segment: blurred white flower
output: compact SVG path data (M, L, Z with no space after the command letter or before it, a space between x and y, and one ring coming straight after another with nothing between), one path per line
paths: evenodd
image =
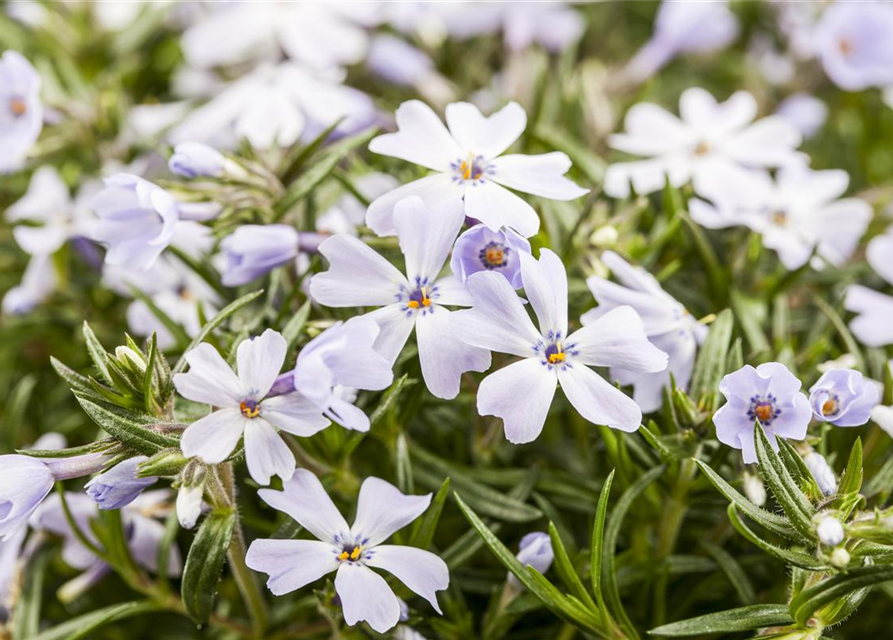
M827 105L822 101L814 96L806 93L796 93L785 99L779 106L776 113L785 118L798 129L805 138L811 138L821 129L827 119L828 111Z
M859 314L850 323L849 327L859 341L869 346L875 347L893 344L893 324L890 320L893 315L893 296L876 291L862 285L855 284L848 287L844 304L846 310ZM866 251L866 259L875 272L889 283L893 285L893 225L885 233L872 239L868 244Z
M816 57L820 60L826 73L837 86L849 91L857 91L872 87L883 87L893 84L893 7L883 2L841 2L833 4L825 10L815 29L814 44Z
M673 186L679 187L694 179L696 192L699 184L703 183L706 171L731 165L758 168L779 167L800 162L800 155L795 150L802 140L799 131L785 119L776 114L753 122L757 114L757 102L750 93L739 91L720 104L704 89L692 88L683 92L680 98L680 119L653 103L639 103L628 111L624 121L626 132L609 136L609 145L619 151L648 158L644 160L616 163L609 166L605 178L604 191L612 197L623 198L630 194L630 183L639 195L661 190L667 179Z
M26 154L39 137L43 124L43 106L40 99L41 79L34 67L19 52L8 50L0 57L0 174L19 169L23 166Z

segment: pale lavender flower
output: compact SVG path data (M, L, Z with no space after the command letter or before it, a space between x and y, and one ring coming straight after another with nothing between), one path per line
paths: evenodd
M814 416L819 420L829 422L837 426L846 427L861 426L868 422L873 408L879 401L879 393L876 385L864 379L859 371L844 369L835 369L824 373L810 390L809 400Z
M23 166L26 154L39 137L43 124L43 106L40 100L41 79L35 69L22 55L15 51L7 50L0 58L0 174L17 170Z
M828 108L824 102L815 96L805 93L796 93L785 99L779 106L776 113L785 118L798 129L804 138L811 138L818 132L827 120Z
M22 455L0 455L0 540L6 541L26 525L29 518L53 488L55 480L52 472L41 460Z
M174 384L181 395L196 402L208 404L218 409L194 422L184 432L179 446L187 457L197 457L209 464L217 464L224 461L235 449L243 434L247 466L251 477L260 484L269 484L271 477L277 475L286 480L291 477L295 467L294 455L277 432L277 428L298 436L310 436L330 424L309 400L295 393L274 397L266 397L278 375L286 356L287 342L278 332L268 329L260 336L240 343L236 355L238 376L230 367L215 348L206 342L185 354L190 371L174 375Z
M370 97L329 77L319 77L291 63L285 62L276 66L262 65L216 93L210 101L198 108L171 129L167 137L172 143L191 141L202 142L220 148L233 148L242 139L247 139L252 146L260 150L290 146L300 139L302 135L312 136L337 123L336 131L343 134L350 133L370 124L378 117Z
M282 595L297 590L331 573L336 572L334 584L342 605L345 623L352 626L364 620L377 632L384 633L396 626L400 619L400 602L383 577L372 569L381 569L392 574L412 591L424 598L441 614L435 593L449 586L449 573L446 563L433 553L414 547L382 544L387 538L419 517L429 506L432 495L408 496L386 481L373 477L366 478L360 489L356 516L353 525L349 526L316 477L308 470L298 469L281 491L261 490L258 494L267 504L287 514L312 534L318 540L255 540L247 551L246 564L252 569L270 575L266 585L274 595Z
M409 196L419 196L429 207L452 201L463 206L466 215L479 220L493 230L508 226L527 238L539 230L539 218L533 208L511 190L521 191L545 198L570 201L588 193L563 175L571 168L571 162L565 153L555 152L534 156L503 153L522 135L527 123L526 113L519 104L512 102L488 117L483 116L476 106L462 102L449 104L446 108L447 129L431 108L418 100L402 103L395 114L399 131L375 137L368 148L376 153L399 158L431 169L436 173L400 187L374 200L367 211L366 224L379 235L395 235L394 211L398 202Z
M370 421L364 412L345 399L340 392L341 388L380 390L387 388L393 381L392 363L373 349L381 330L375 320L367 316L358 316L344 323L339 323L323 332L306 345L299 353L294 374L294 388L303 396L309 399L328 418L346 428L361 431L369 431Z
M246 284L293 260L298 254L298 233L292 226L283 224L270 225L243 225L220 242L226 258L222 272L222 283L227 286L237 286Z
M542 249L539 261L525 253L520 254L524 293L539 320L539 331L534 327L521 299L502 275L490 272L480 272L470 277L467 285L475 306L470 310L456 312L451 319L452 330L464 341L481 348L519 356L524 359L509 365L485 378L478 387L477 406L480 415L494 415L503 419L506 438L515 444L531 442L540 434L559 383L573 407L588 421L629 432L638 430L643 413L635 402L592 370L590 366L614 367L643 372L657 372L667 368L668 356L649 343L639 315L629 306L618 307L582 329L568 335L567 276L561 260L549 249Z
M154 184L132 174L117 174L105 179L105 188L96 195L93 201L93 207L99 217L94 232L94 239L109 246L105 259L108 264L125 266L135 269L148 269L173 239L179 216L178 204L171 194Z
M542 574L546 573L551 566L554 559L554 555L550 537L546 532L532 532L523 536L519 544L519 552L516 557L523 567L532 567ZM523 587L514 574L508 572L507 581L516 588Z
M654 32L651 38L627 64L622 73L630 82L639 83L651 76L680 53L707 53L719 51L732 43L739 33L738 21L724 0L710 2L682 2L666 1L662 2L655 18Z
M0 542L0 623L7 621L10 617L11 612L9 608L10 602L14 600L12 594L17 593L16 580L20 573L20 568L24 566L25 560L22 553L22 549L28 531L23 527L10 537Z
M491 230L484 225L475 225L461 234L456 241L450 263L451 271L464 283L472 274L482 271L492 271L503 274L516 290L521 287L520 252L530 254L530 245L529 241L510 229L495 231Z
M623 385L634 385L634 399L645 413L659 410L663 400L663 388L669 386L671 373L678 388L686 390L692 373L697 347L705 339L708 329L688 313L684 306L664 291L656 279L644 269L631 266L614 252L606 251L601 259L621 283L617 284L596 276L589 277L586 282L600 306L585 313L581 318L583 325L588 325L612 310L625 305L632 307L641 318L646 336L653 345L669 356L667 369L656 373L636 372L611 368L611 378Z
M13 287L3 295L2 308L3 312L12 315L21 315L29 313L38 305L45 300L56 290L57 280L51 254L39 254L31 257L27 265L20 284Z
M228 163L233 164L225 156L215 149L205 144L196 142L184 142L176 145L173 155L169 158L168 165L171 172L187 178L206 177L212 177L217 178L225 175Z
M804 166L790 166L778 171L774 180L766 171L750 171L730 165L719 164L703 169L694 181L696 192L712 201L713 205L697 198L689 201L689 209L694 220L707 228L719 228L736 225L746 226L761 234L764 246L774 250L785 268L794 270L806 264L815 252L821 259L835 266L841 266L852 256L872 217L872 208L866 201L856 198L839 198L847 189L849 179L847 172L840 170L814 171Z
M405 260L406 276L383 257L357 238L344 234L331 237L320 245L320 251L330 264L329 270L314 276L310 283L311 297L321 304L332 307L381 306L367 315L382 327L374 348L390 362L394 363L415 327L422 375L430 392L439 398L452 399L458 394L461 375L467 371L485 371L490 365L489 352L464 343L449 327L451 313L445 306L468 306L471 302L465 287L453 276L437 278L464 221L464 216L460 201L446 201L436 208L427 206L418 197L409 197L396 205L393 222Z
M874 86L884 87L893 83L893 9L886 3L856 2L836 2L825 10L815 29L814 38L814 49L827 74L836 85L848 91L858 91Z
M97 505L99 509L119 509L133 502L143 491L147 487L158 481L157 477L138 478L136 474L138 464L149 459L144 456L137 456L128 459L91 479L85 486L86 493Z
M742 451L745 464L757 462L754 431L756 420L761 424L772 447L778 451L777 437L801 441L805 437L812 413L808 398L800 391L801 383L783 364L772 362L761 364L757 368L747 365L737 371L724 376L719 385L719 389L727 401L713 416L717 437L722 443Z
M893 296L878 292L861 285L852 285L847 289L844 305L847 310L859 314L850 323L849 327L858 340L867 346L878 347L893 344L893 322L889 322L893 314ZM893 225L884 234L876 237L869 242L866 251L866 259L875 272L889 283L893 285Z
M837 481L835 473L825 458L820 454L814 451L811 451L803 457L804 461L823 494L826 496L834 495L837 491Z
M755 168L778 167L800 161L800 155L794 150L801 142L800 132L785 119L776 115L754 121L757 114L757 102L751 93L739 90L723 103L718 103L712 95L700 88L689 88L680 97L680 119L653 103L638 103L628 111L624 121L626 132L609 136L609 146L620 151L647 158L642 160L616 163L609 166L605 178L605 192L612 197L622 198L630 195L630 182L638 195L659 191L668 180L675 187L680 187L694 179L696 192L699 180L705 170L720 165L735 165Z

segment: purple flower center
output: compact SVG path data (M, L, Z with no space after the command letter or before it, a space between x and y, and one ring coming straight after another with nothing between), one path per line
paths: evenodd
M500 268L506 266L511 249L506 245L493 241L491 241L480 250L479 254L479 258L485 269L490 270Z
M764 398L756 395L750 399L750 405L747 414L751 420L759 420L762 425L768 426L783 412L776 406L777 400L772 394L767 394Z
M470 182L474 185L484 181L485 177L493 173L493 168L482 156L469 153L465 159L458 159L450 165L454 173L453 181L459 183Z
M545 341L541 341L534 347L534 351L541 356L541 363L550 370L554 367L559 367L563 370L573 365L567 357L579 354L575 348L576 344L563 342L561 333L550 331Z
M416 277L413 288L402 287L396 298L405 305L403 309L409 315L418 310L422 313L433 312L432 302L438 297L438 288L436 284L430 284L427 278Z
M259 416L260 412L260 404L254 400L247 399L240 402L240 410L243 416L250 419L253 419Z
M374 553L372 549L365 548L365 545L369 543L369 538L362 538L352 539L346 535L339 534L335 536L333 552L337 555L337 559L342 562L346 562L350 564L371 558Z

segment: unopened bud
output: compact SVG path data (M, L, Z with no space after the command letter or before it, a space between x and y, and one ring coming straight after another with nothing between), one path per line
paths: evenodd
M847 550L841 547L838 547L832 552L830 561L833 566L837 568L844 568L850 563L850 555Z
M815 479L822 493L827 496L837 493L837 480L835 474L826 460L822 455L813 450L804 456L804 461Z
M819 523L816 530L819 538L822 543L828 546L837 546L844 540L845 534L843 527L840 521L834 517L830 516L825 516Z
M203 498L203 485L195 486L181 486L177 494L176 507L177 515L180 525L185 529L190 529L194 528L201 513Z
M165 449L160 451L138 465L137 472L137 477L162 476L178 476L187 464L188 460L179 449Z
M615 246L619 237L619 234L616 228L612 225L605 225L594 231L590 237L591 243L597 247L611 247Z
M757 506L764 506L767 496L764 484L759 477L754 474L749 473L745 473L744 478L744 492L748 499Z
M120 363L135 373L144 374L146 370L146 362L141 354L130 347L124 346L118 346L115 350L115 357Z

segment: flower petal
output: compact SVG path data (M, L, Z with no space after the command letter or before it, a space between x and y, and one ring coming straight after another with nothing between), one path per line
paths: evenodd
M415 324L414 313L404 311L402 303L390 304L367 314L363 316L373 319L380 326L380 332L374 344L374 349L379 353L391 364L395 362L403 349Z
M373 139L369 145L369 150L375 153L395 157L439 171L448 171L451 163L464 156L463 150L452 136L440 119L429 106L419 100L411 100L401 104L396 111L397 132L381 135Z
M214 412L190 424L184 432L179 444L184 455L189 458L197 456L203 461L209 464L217 464L226 459L234 450L243 432L245 420L239 409L230 407Z
M781 116L776 115L761 119L726 141L721 146L722 152L739 163L750 166L773 167L784 165L797 158L798 154L793 150L803 141L800 132L787 120Z
M579 186L564 175L571 168L571 159L561 151L532 156L517 154L503 156L493 161L490 166L496 169L492 179L508 188L546 198L565 201L584 196L589 190Z
M568 350L573 344L574 359L586 365L615 367L636 372L654 373L666 369L668 362L668 355L650 343L646 336L642 320L631 306L620 306L606 313L588 325L568 336L567 340Z
M459 201L448 201L436 207L428 206L418 197L412 196L397 203L394 210L394 225L405 260L407 277L411 286L418 280L433 282L441 270L465 220L464 210Z
M526 111L519 104L510 102L489 117L485 117L475 105L465 102L457 102L447 105L445 112L446 120L453 137L465 153L460 158L469 153L480 155L487 159L493 159L500 155L520 137L526 127L527 121Z
M628 432L636 431L642 423L642 411L634 401L582 363L559 371L558 378L566 396L575 409L587 420L595 424L602 425Z
M407 588L427 600L437 612L443 614L437 601L436 592L447 589L449 585L449 570L445 562L435 554L425 550L408 546L380 545L371 550L368 559L364 560L367 565L385 570L397 577Z
M270 506L287 514L320 540L329 543L336 544L336 540L347 536L350 530L345 520L326 492L318 478L311 472L305 469L296 469L291 479L283 483L283 491L264 489L257 491L260 498Z
M331 422L322 415L323 409L301 394L294 392L264 399L260 404L261 416L270 423L282 430L295 435L305 437L311 436L328 426Z
M423 513L429 506L432 498L431 494L421 495L405 495L395 486L381 479L374 477L367 477L360 488L356 517L351 530L352 536L361 537L362 546L374 547L387 539L395 532L405 527Z
M503 419L506 438L514 444L529 443L536 439L542 430L557 387L557 376L536 358L527 358L521 361L511 364L488 376L481 383L478 391L477 406L480 415L493 415Z
M325 575L337 570L339 562L330 543L310 540L259 539L252 542L245 557L246 564L250 569L269 575L266 586L274 595L279 596L292 592L313 582Z
M183 396L193 401L218 406L237 406L244 397L245 391L239 379L216 349L208 343L202 343L187 353L185 357L190 366L189 372L176 374L173 380L178 392Z
M539 231L540 221L534 209L524 200L510 191L490 180L476 182L465 188L465 211L467 215L480 221L493 231L497 231L503 227L509 227L525 238L535 235Z
M286 355L287 343L284 337L279 333L271 329L266 329L261 336L242 341L239 345L237 351L237 360L238 374L243 386L255 399L259 400L267 394L280 371Z
M437 303L443 305L469 307L473 305L473 300L464 283L455 276L451 275L438 279L435 283L437 287Z
M453 312L449 315L452 332L462 340L474 346L494 351L526 357L530 357L534 352L534 348L541 339L528 314L521 300L506 278L499 273L491 272L478 272L469 277L466 286L473 299L474 305L472 309Z
M524 291L537 316L541 334L547 338L550 334L561 336L567 336L567 275L563 264L558 256L548 249L541 249L539 261L525 253L521 254L521 268Z
M252 479L260 485L269 485L272 476L278 476L284 480L288 480L293 475L295 468L295 459L293 454L277 432L264 418L254 418L246 425L244 439L247 466Z
M396 626L400 618L400 605L397 597L382 577L367 567L359 563L345 563L338 568L335 580L335 589L341 600L345 622L351 627L361 621L366 621L372 629L380 633L384 633Z
M849 327L858 340L867 346L876 347L893 344L893 324L890 320L893 315L893 296L877 292L860 285L850 285L847 289L844 303L844 307L849 311L860 314L850 322Z
M416 323L416 334L422 374L429 391L438 398L451 399L458 395L462 373L469 371L484 372L490 367L490 355L489 351L471 345L459 339L453 332L449 318L451 312L445 308L438 305L433 305L423 314L419 314Z
M363 411L347 401L333 396L325 415L343 427L351 430L363 432L368 432L371 426L370 419Z
M310 292L312 297L322 305L333 307L373 306L382 306L392 303L401 286L406 286L406 279L392 264L374 250L357 238L346 234L339 234L327 239L320 245L319 250L329 263L328 271L315 275L310 281Z
M380 236L395 235L396 231L394 227L393 217L395 205L409 196L416 196L422 199L427 206L445 205L449 201L462 202L464 190L460 185L454 183L450 174L438 173L414 181L387 192L373 200L367 209L365 221L367 226Z

